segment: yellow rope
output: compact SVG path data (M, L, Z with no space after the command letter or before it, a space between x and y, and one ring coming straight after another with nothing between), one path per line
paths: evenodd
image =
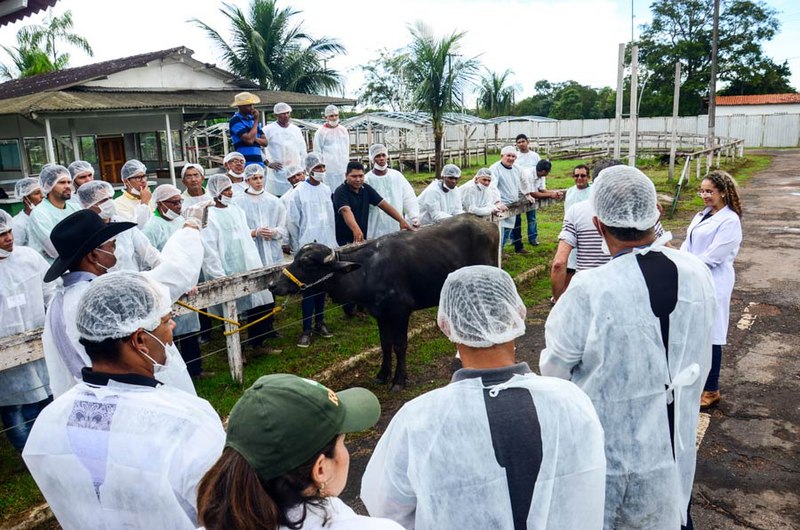
M228 336L239 332L246 329L251 326L262 321L267 319L277 314L284 309L281 307L274 307L273 310L266 314L253 321L246 324L238 327L229 331L224 331L224 336Z
M236 321L219 316L215 315L194 307L181 301L176 301L175 303L180 306L208 317L228 323L238 328L240 325L240 323Z
M302 282L291 273L287 268L283 268L281 272L286 276L301 289L306 285Z

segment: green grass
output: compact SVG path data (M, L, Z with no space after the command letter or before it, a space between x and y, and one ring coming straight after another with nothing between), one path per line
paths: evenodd
M326 305L326 322L335 336L330 339L315 339L307 350L296 347L296 340L301 331L300 297L292 296L286 306L286 310L278 315L276 325L285 338L267 341L268 345L283 350L278 355L257 356L245 342L243 351L248 360L244 373L244 386L236 385L230 378L224 339L220 329L215 330L212 342L203 346L204 369L215 372L216 376L196 382L198 394L209 401L222 417L226 417L244 389L262 375L273 373L291 373L311 378L327 368L356 354L379 345L378 331L374 320L345 319L341 308L329 301ZM447 382L447 370L434 371L430 367L447 365L454 352L454 346L434 327L409 340L408 370L410 386L400 393L390 393L386 387L373 384L372 380L379 366L381 356L377 354L324 382L335 389L356 385L364 386L373 390L385 406L400 403ZM540 245L529 255L513 254L502 265L513 277L536 266L545 267L541 274L518 286L520 296L529 307L545 303L550 298L549 265L555 251L563 217L563 203L558 203L537 212ZM37 505L43 500L20 458L3 437L0 446L0 523ZM675 219L662 221L666 229L676 229L686 225L690 216L702 208L702 201L694 193L699 183L692 179L684 187ZM754 174L770 166L770 157L750 155L745 159L725 168L743 185ZM548 189L565 189L573 185L572 168L583 161L553 161L553 169L548 181ZM653 179L660 194L673 196L675 184L667 181L667 168L643 159L639 167ZM413 313L410 326L411 330L435 321L436 308ZM412 174L407 175L418 192L434 177L431 173ZM379 433L374 429L349 438L377 437ZM464 178L473 177L479 167L464 169ZM489 163L499 159L494 155Z

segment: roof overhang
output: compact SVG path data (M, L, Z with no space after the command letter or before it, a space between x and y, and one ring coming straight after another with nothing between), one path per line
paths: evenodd
M55 5L58 0L0 0L0 27L16 22Z

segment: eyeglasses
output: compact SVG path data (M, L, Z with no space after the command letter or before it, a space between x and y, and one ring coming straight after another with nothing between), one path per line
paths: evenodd
M575 178L588 178L588 174L576 174L572 176Z
M701 197L708 196L713 196L718 191L714 190L698 190L697 195Z
M174 206L181 205L182 205L183 201L182 199L177 199L179 200L165 200L161 201L162 203L170 205L176 205Z

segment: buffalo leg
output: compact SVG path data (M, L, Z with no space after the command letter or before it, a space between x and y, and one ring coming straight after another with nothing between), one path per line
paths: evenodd
M392 390L395 391L401 390L406 387L407 373L406 369L408 338L408 327L410 314L406 314L397 317L393 322L393 347L397 360L397 364L393 381Z
M391 376L392 360L393 328L391 318L384 318L378 319L379 332L382 352L382 360L381 367L376 377L376 382L380 384L386 384Z

